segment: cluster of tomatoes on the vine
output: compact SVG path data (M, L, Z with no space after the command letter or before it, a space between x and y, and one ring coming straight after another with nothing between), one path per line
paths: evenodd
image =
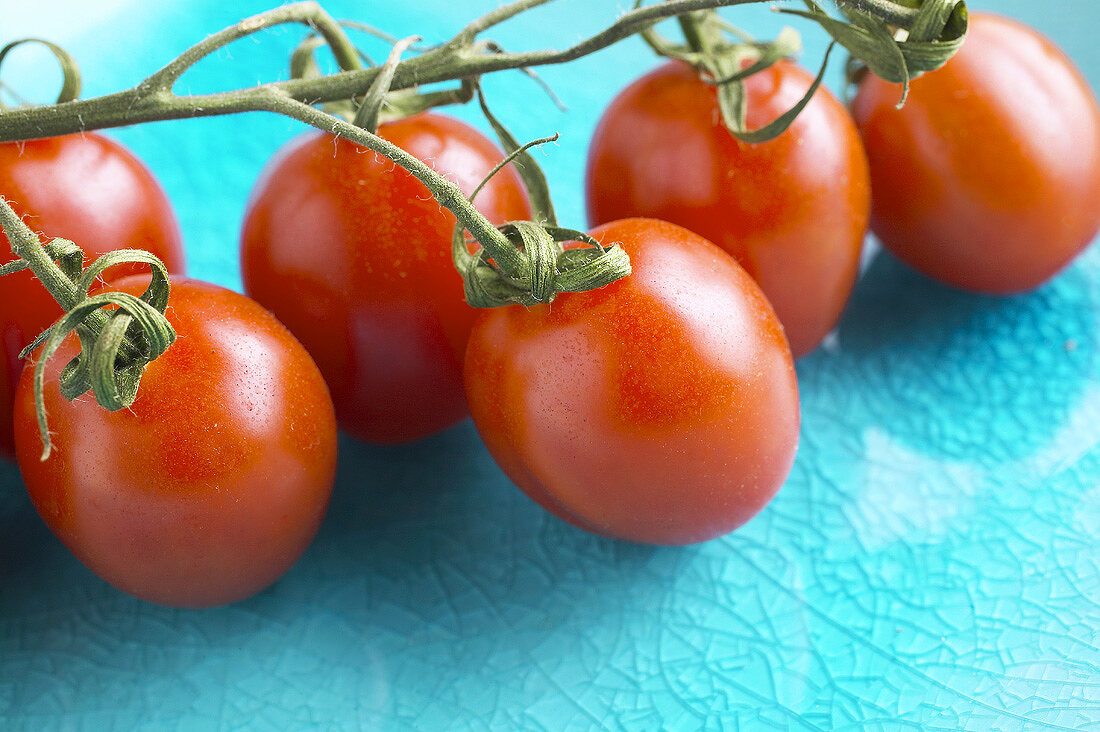
M149 365L133 408L108 414L88 398L69 403L50 385L45 400L54 430L54 453L42 462L30 378L16 354L61 312L27 271L0 279L0 332L5 358L0 387L1 451L15 453L32 500L51 528L96 574L137 597L174 605L211 605L248 597L288 570L319 527L331 489L336 459L336 424L358 439L385 444L421 439L471 415L501 469L546 510L586 530L624 540L676 544L707 540L737 528L769 502L789 473L798 441L799 405L793 357L811 352L837 323L855 281L868 223L885 246L915 267L950 284L985 292L1012 292L1038 286L1087 246L1100 224L1100 114L1089 86L1065 56L1031 29L998 17L977 15L963 49L945 68L914 81L905 108L895 108L900 88L868 75L848 110L823 88L779 139L755 146L734 140L718 113L715 88L682 62L667 64L631 85L609 106L592 142L586 182L594 238L621 244L632 260L632 275L596 291L559 295L552 305L475 310L467 306L448 248L455 222L404 169L351 143L315 133L293 143L271 164L250 200L242 238L245 296L177 276L166 315L180 336L166 354ZM144 165L107 137L89 135L0 145L0 191L38 232L75 239L91 257L126 245L154 252L176 273L184 269L180 237L168 202ZM380 135L427 162L468 194L503 156L483 135L444 114L424 113L380 127ZM810 74L786 60L746 80L750 127L790 108L813 83ZM531 217L519 175L507 167L480 192L477 206L494 224ZM112 288L138 293L143 280L113 271ZM73 338L51 374L78 348Z

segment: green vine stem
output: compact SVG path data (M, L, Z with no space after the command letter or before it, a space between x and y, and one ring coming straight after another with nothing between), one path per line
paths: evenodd
M359 54L342 27L315 2L295 3L253 16L205 39L130 90L93 99L0 112L0 141L35 138L151 121L255 111L277 112L354 142L387 157L411 172L477 239L509 287L530 285L538 267L532 263L532 254L488 222L461 193L456 186L422 162L373 133L313 105L366 96L377 102L378 92L450 80L468 81L488 72L564 62L584 56L650 27L660 20L719 7L758 3L765 0L672 0L631 10L600 32L562 51L546 50L507 54L491 41L478 41L479 33L550 0L516 0L472 21L449 41L404 61L398 61L402 44L398 44L386 65L362 69ZM206 95L177 95L172 92L177 80L195 63L232 42L270 27L288 23L306 24L327 41L343 71L325 77L296 79ZM882 24L888 19L902 26L920 24L925 33L934 35L945 27L949 19L890 0L867 0L865 9L844 11L851 22L845 23L825 15L816 3L807 0L808 17L820 23L838 42L846 43L840 31L855 27L856 13ZM886 57L903 53L891 37L879 34L857 48L862 55ZM966 7L958 0L928 0L929 4L944 5ZM941 62L950 56L955 38L945 43ZM368 125L377 119L370 107L362 121ZM606 253L593 249L591 256L599 260ZM872 59L867 61L873 70L883 65ZM619 270L623 277L630 270L626 265Z
M62 135L83 131L155 121L265 110L273 95L312 104L344 100L365 94L383 68L361 68L356 51L341 26L313 1L284 6L249 18L202 41L134 88L106 96L0 113L0 142ZM542 50L514 53L491 52L476 36L512 17L552 0L520 0L501 7L464 27L452 40L398 64L390 86L392 90L475 77L486 73L572 61L612 45L660 21L694 11L767 2L763 0L672 0L628 11L604 30L564 50ZM250 88L203 95L173 95L172 88L181 75L197 61L236 40L273 26L298 22L316 29L331 45L344 72L318 78L291 79ZM921 10L888 0L836 0L841 7L848 6L882 22L908 30L922 17ZM946 38L942 64L952 53L957 38ZM952 7L965 9L965 3L953 0Z
M0 196L0 224L17 259L0 267L0 277L29 268L66 312L62 318L23 349L20 355L22 359L41 346L42 350L34 371L34 394L38 424L43 445L42 460L48 459L52 448L44 399L45 365L70 333L76 331L81 341L81 352L61 371L60 390L65 398L72 400L89 391L93 392L98 403L108 410L115 411L130 406L135 399L145 365L163 353L175 339L175 331L164 316L170 290L167 269L159 259L146 251L125 249L111 252L100 257L87 268L83 268L84 252L71 241L56 238L45 245L19 217L4 198ZM149 286L140 298L119 291L89 296L91 289L106 269L125 262L149 264L152 275Z
M409 48L422 39L418 36L411 36L394 43L391 51L380 72L368 90L353 120L353 124L373 133L377 131L385 100L390 88L394 74L400 62L401 55Z
M440 175L424 162L390 142L366 130L305 103L282 94L273 93L260 95L257 110L281 114L368 148L388 158L407 170L425 185L440 205L450 210L486 249L502 268L519 281L529 278L530 266L522 253L509 243L502 233L473 206L455 183Z
M17 261L0 268L0 274L6 274L23 269L30 269L64 311L73 308L80 298L76 283L68 276L49 254L38 238L15 212L4 198L0 195L0 226L4 230Z
M447 42L402 61L400 55L412 41L397 42L385 65L363 68L360 53L340 25L315 2L299 2L250 17L198 43L132 89L88 100L73 100L80 80L69 55L47 43L65 69L65 84L57 104L0 110L0 142L40 138L154 121L262 111L284 115L367 148L410 171L457 220L454 251L470 304L487 307L514 301L530 305L551 300L556 293L598 288L630 273L630 262L619 246L604 247L582 233L556 226L548 198L539 207L542 221L493 226L449 179L378 135L315 106L367 99L358 121L369 128L377 123L384 94L439 82L459 81L458 89L421 95L428 102L471 99L478 77L491 72L573 61L650 28L661 20L722 7L761 3L769 0L671 0L629 11L603 30L568 48L511 53L477 37L491 27L552 0L516 0L472 21ZM35 368L35 397L46 459L51 448L43 397L45 363L71 331L79 333L82 351L61 372L61 393L69 400L90 390L105 409L122 409L133 402L144 366L166 350L176 336L164 316L170 286L164 264L144 251L124 250L105 255L83 270L83 252L70 241L54 240L44 246L1 197L0 222L18 259L0 268L0 275L30 268L67 313L26 348L24 355L40 345L43 351ZM966 31L966 8L964 0L922 0L920 7L912 7L914 0L833 0L846 20L830 17L814 0L804 0L807 10L796 13L816 22L872 70L889 79L908 83L911 73L939 67L956 51ZM289 23L305 24L328 45L342 71L324 77L305 72L301 78L210 94L177 96L173 90L181 76L197 62L233 42L270 27ZM139 299L121 292L90 296L89 290L104 269L122 261L144 262L152 267L151 285ZM682 25L696 50L707 54L706 39L690 37L697 25L688 15ZM522 157L525 153L506 132L501 136L511 154ZM473 255L467 250L463 231L468 231L483 247ZM307 69L313 46L306 46L297 63ZM564 250L563 241L584 241L590 247ZM894 28L913 33L911 41L895 36ZM726 84L725 72L714 77ZM740 69L721 69L736 76Z

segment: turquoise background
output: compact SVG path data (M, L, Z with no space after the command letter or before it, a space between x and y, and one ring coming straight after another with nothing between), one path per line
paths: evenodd
M1100 256L1094 247L1064 274L1032 294L999 300L954 292L917 275L886 254L872 253L845 319L825 347L799 363L804 418L799 456L785 488L762 514L734 535L692 548L650 548L597 539L546 516L503 478L468 422L418 445L382 449L344 439L333 507L313 547L283 580L251 600L218 610L182 611L151 606L122 595L89 574L44 528L26 497L15 466L0 464L0 729L592 729L1100 729L1100 353L1098 347ZM239 288L237 237L246 196L263 163L301 127L280 117L251 116L165 123L114 132L154 169L177 206L194 275ZM87 96L128 87L196 40L266 6L263 1L114 2L108 12L68 3L0 1L0 39L35 33L63 40L84 65ZM586 144L600 111L617 89L655 62L635 41L543 73L571 110L563 115L519 73L498 74L487 85L497 111L522 140L560 131L563 140L541 153L565 224L584 226L581 180ZM278 78L301 30L294 27L244 41L198 66L178 89L212 90ZM373 23L394 33L440 40L495 2L371 3L328 0L330 13ZM1093 37L1100 11L1092 0L972 2L1026 19L1056 38L1100 84L1100 47ZM561 0L492 34L509 48L564 46L615 18L628 3ZM47 63L29 54L15 58L3 78L44 99L55 78ZM765 9L726 10L727 17L764 36L783 22ZM805 35L807 64L815 65L824 45L820 31L796 22Z

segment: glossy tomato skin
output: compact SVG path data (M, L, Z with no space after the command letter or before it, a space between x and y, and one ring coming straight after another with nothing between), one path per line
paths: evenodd
M99 134L88 134L14 143L0 143L0 193L31 228L47 240L57 237L72 240L86 252L88 262L109 251L124 248L147 249L161 258L172 273L183 272L184 258L179 229L168 199L149 170L121 144ZM17 353L63 313L60 308L32 274L26 271L0 278L0 456L14 457L14 446L11 419L15 389L23 366ZM0 229L0 264L14 259L6 236ZM148 269L135 267L109 270L111 277Z
M746 522L770 500L787 477L798 445L799 399L791 353L774 312L752 279L717 247L689 231L659 220L629 219L597 227L591 234L604 243L619 242L631 257L633 275L593 292L559 295L550 306L495 308L478 316L466 354L466 388L475 423L493 457L512 480L544 509L581 528L621 540L658 544L689 544L721 536Z
M171 606L196 607L220 605L247 598L281 577L301 555L319 528L332 488L337 452L335 416L325 383L306 351L273 316L247 297L201 281L176 279L166 314L179 336L166 353L147 367L133 407L112 413L100 408L89 394L71 403L61 398L56 381L60 369L77 350L72 338L47 367L46 405L54 442L53 454L43 462L33 402L32 368L25 369L19 385L15 415L17 458L31 499L48 526L87 567L115 587L143 600ZM139 295L148 277L136 276L117 283L119 289Z
M325 135L309 135L292 143L272 162L253 194L243 230L242 259L246 292L270 309L295 333L315 358L332 391L341 427L359 439L385 444L413 441L452 425L468 414L462 387L462 359L475 312L465 303L462 282L451 261L450 244L455 218L434 200L425 186L391 161L352 143ZM489 140L462 122L437 114L423 114L381 126L378 133L456 182L467 195L504 156ZM477 207L494 223L530 218L530 213L519 177L511 167L500 172L477 197Z
M1010 293L1034 288L1061 270L1091 241L1100 226L1100 109L1088 84L1069 59L1050 40L1016 21L985 13L971 13L969 34L959 53L941 69L914 80L904 108L896 109L900 88L868 74L851 106L870 158L874 198L871 229L888 249L919 271L955 287L989 293Z
M586 179L588 214L592 225L631 216L659 218L684 226L724 248L759 283L780 318L796 358L813 350L836 324L853 288L869 216L870 188L866 159L850 114L826 89L820 89L788 131L771 142L753 145L737 141L721 122L715 88L684 63L672 62L657 69L630 85L611 103L600 122L590 147ZM747 79L748 125L760 127L794 105L812 83L812 75L791 62L782 62Z

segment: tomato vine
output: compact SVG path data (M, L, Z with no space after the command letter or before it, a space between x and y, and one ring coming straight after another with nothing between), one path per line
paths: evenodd
M618 244L602 247L591 238L547 220L493 226L451 180L373 132L384 95L430 84L459 81L459 89L432 98L442 102L468 100L479 76L490 72L568 62L645 31L666 18L690 19L703 10L758 3L763 0L673 0L632 9L597 33L563 50L545 49L510 54L480 34L551 0L516 0L473 20L448 41L401 60L413 38L398 42L386 63L365 68L343 26L314 2L298 2L250 17L206 38L131 89L92 99L78 100L79 74L67 53L47 43L62 64L65 80L58 104L0 110L0 142L38 138L161 120L262 111L277 113L366 147L407 169L460 221L453 248L455 263L465 281L468 301L475 306L549 302L557 293L591 290L630 274L630 261ZM75 258L80 249L60 239L43 247L5 203L0 202L0 219L18 258L5 272L30 267L69 314L32 346L46 342L49 353L68 330L77 329L88 342L88 354L70 364L66 396L92 389L102 406L117 409L131 401L143 366L171 344L171 329L163 317L168 285L162 263L145 255L124 254L154 267L154 283L144 297L87 296L88 271L102 271L102 262L81 273L75 264L59 266L53 259ZM912 2L884 0L834 0L842 18L830 16L817 2L806 0L806 10L783 10L816 22L838 43L886 80L907 82L913 74L939 67L958 49L966 32L967 4L961 0L927 0L914 8ZM173 90L180 77L198 61L237 40L281 24L302 24L311 28L331 50L341 71L210 94L176 95ZM682 19L681 25L718 85L736 95L742 73L726 64L707 64L714 50L703 46L693 24ZM356 109L351 121L315 105L350 101ZM482 247L478 254L470 254L460 233L467 230ZM50 442L40 398L39 421L47 455ZM497 129L510 153L520 149L507 133ZM566 250L561 243L574 238L589 246ZM732 124L730 129L751 139L753 134ZM106 315L104 306L120 308L121 315ZM742 99L726 107L743 113ZM779 49L791 49L788 36ZM733 71L729 79L716 71Z

